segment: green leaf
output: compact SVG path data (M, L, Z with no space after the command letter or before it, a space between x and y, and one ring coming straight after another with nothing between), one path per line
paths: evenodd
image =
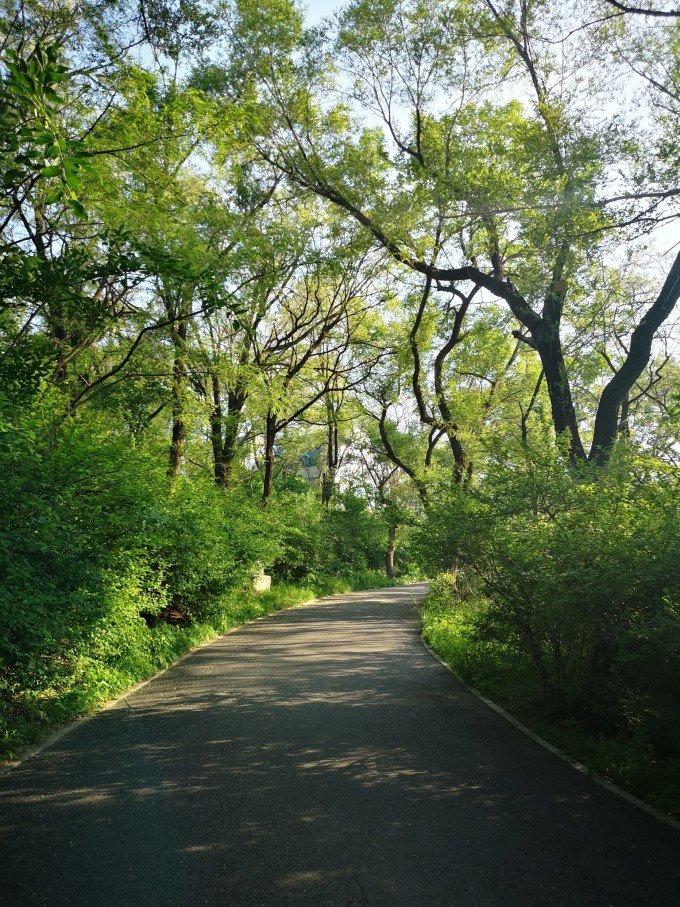
M44 69L43 74L44 82L52 84L63 81L68 78L68 70L64 67L49 66Z
M14 168L14 169L7 170L3 176L3 183L5 187L9 187L22 180L25 175L24 171Z
M69 172L67 171L65 175L65 180L68 185L72 190L76 191L80 188L81 182L80 178L73 172Z
M53 104L58 105L64 104L64 99L53 91L49 89L45 89L43 93L45 98Z
M16 68L14 75L15 80L24 88L33 94L36 93L37 88L35 80L32 77Z
M78 164L79 169L83 170L90 173L96 173L96 168L94 164L91 160L80 157L76 159Z
M85 209L81 203L76 199L71 198L68 202L69 207L78 218L82 220L87 220L87 213Z
M42 170L42 176L46 177L50 177L59 176L62 174L62 167L58 165L50 165Z

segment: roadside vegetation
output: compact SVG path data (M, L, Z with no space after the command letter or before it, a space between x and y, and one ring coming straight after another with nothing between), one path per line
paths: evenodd
M131 445L128 438L115 440L89 423L76 423L43 446L33 435L26 447L1 448L4 475L0 498L6 518L0 530L0 562L4 576L0 600L0 758L11 758L57 724L92 709L136 682L165 667L191 647L255 617L323 595L390 584L383 567L388 528L360 499L340 494L332 507L324 507L304 483L293 491L284 490L266 512L259 497L242 488L227 494L209 478L180 479L170 486L163 461L143 443ZM252 592L253 575L267 563L274 583L271 592Z
M485 480L464 494L444 494L429 511L422 538L423 556L434 571L441 570L421 613L422 632L428 644L448 662L459 676L580 762L664 811L680 815L680 732L675 718L680 700L680 490L677 473L654 460L621 448L605 470L585 468L576 472L541 449L525 450L509 476L506 463L491 466Z
M44 644L39 655L11 665L13 671L5 670L0 683L0 763L16 759L29 747L38 744L62 725L92 711L131 687L169 666L188 651L251 620L325 596L346 592L383 587L391 583L381 573L366 571L360 576L319 578L306 584L279 583L264 593L241 588L224 594L214 603L210 619L150 623L138 616L139 598L129 600L126 614L110 614L78 639L60 639L57 645Z
M0 753L9 757L52 725L93 707L207 638L258 614L323 592L385 584L440 573L423 619L427 638L468 679L599 770L665 809L678 810L680 663L678 473L680 451L679 328L680 16L665 0L639 8L604 0L351 0L318 26L295 0L0 0ZM271 594L248 591L261 568L274 578Z

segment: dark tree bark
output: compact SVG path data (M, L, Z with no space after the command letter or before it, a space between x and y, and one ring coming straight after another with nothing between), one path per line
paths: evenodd
M423 504L427 504L427 487L423 481L418 477L414 469L407 464L397 453L390 440L386 427L387 411L387 407L383 404L378 424L380 436L386 454L389 460L405 473L413 482L419 496Z
M273 486L274 465L275 457L275 443L277 431L277 420L275 415L270 411L266 414L265 429L265 467L263 491L263 501L266 502L271 495Z
M172 403L172 436L170 449L168 475L174 483L180 474L183 456L185 439L185 392L187 376L186 349L186 343L188 327L188 318L172 323L170 329L173 348L173 369L171 399Z
M627 394L621 405L618 432L619 436L628 438L630 435L630 398Z
M464 481L467 469L466 454L458 435L458 428L446 394L443 377L443 370L447 358L462 338L463 321L476 290L467 297L460 295L461 305L457 309L451 334L448 340L436 356L434 366L434 382L437 408L439 412L439 418L428 409L421 381L421 361L417 337L431 291L432 283L432 276L428 274L409 339L413 361L412 386L421 423L446 434L454 458L456 482L460 484Z
M394 579L394 559L396 544L396 537L397 525L390 525L388 528L388 544L386 552L385 561L386 574L389 579Z
M210 418L214 473L216 483L221 486L225 485L224 464L223 417L220 377L215 370L211 375L212 404Z
M214 370L211 374L211 409L210 418L214 473L216 484L221 487L227 487L230 482L233 464L238 448L238 435L243 411L248 395L240 384L237 389L227 387L227 409L225 414L223 402L222 383L218 372Z
M644 316L632 334L628 354L622 365L606 386L601 396L596 416L590 459L599 464L606 463L617 436L620 409L631 389L649 362L654 335L663 322L668 318L680 297L680 253L678 253L656 300Z
M454 458L455 466L454 476L456 484L462 484L465 480L467 465L466 453L458 436L458 427L454 419L445 391L443 377L443 368L446 358L460 340L460 329L463 317L462 306L455 320L454 330L449 340L436 357L434 368L434 380L437 403L442 419L441 426L448 440Z
M536 350L540 359L549 396L553 423L556 434L561 435L566 434L569 439L569 456L572 461L585 460L586 456L581 438L560 336L562 310L566 293L566 284L563 277L567 249L563 247L556 263L550 286L546 295L542 314L536 313L511 282L498 279L471 266L444 270L437 275L439 279L453 282L470 281L475 285L486 289L506 301L513 314L528 333L515 332L517 336Z
M522 441L525 445L528 443L528 419L535 405L543 381L544 375L543 370L541 370L532 394L529 404L525 410L521 407L521 419L520 426Z
M558 436L567 435L569 439L569 451L570 459L575 462L585 460L586 456L580 435L577 417L574 405L561 342L558 331L548 329L535 338L535 347L539 355L550 401L552 420L555 432Z
M230 388L227 393L228 411L224 421L224 432L222 461L223 465L222 472L224 479L223 485L229 485L231 480L234 462L238 449L238 435L247 398L247 394L243 388L239 386L236 390Z
M326 458L326 469L323 476L321 485L322 499L322 503L327 506L329 504L335 489L335 479L339 463L339 433L337 424L333 418L334 414L329 406L327 433Z
M644 7L632 6L623 3L618 0L607 0L605 1L622 13L651 17L672 18L680 18L680 10L664 11L660 11Z

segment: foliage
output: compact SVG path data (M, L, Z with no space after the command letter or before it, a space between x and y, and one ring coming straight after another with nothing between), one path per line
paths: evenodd
M427 637L468 678L498 698L518 701L520 710L595 737L629 742L638 751L652 752L654 763L669 765L680 758L680 740L673 720L680 698L676 667L680 653L680 578L677 568L680 551L679 488L677 474L657 462L621 449L606 470L580 469L575 474L557 454L531 448L509 468L493 462L482 484L466 492L455 491L429 510L422 532L420 546L433 568L456 564L473 573L483 599L445 603L440 581L424 618Z
M663 748L659 751L643 728L639 729L633 721L627 731L605 733L586 728L577 720L548 714L541 700L540 686L532 666L522 651L497 639L488 638L478 631L478 622L490 604L483 596L461 599L451 595L451 574L447 573L435 579L421 611L421 630L426 641L455 671L459 676L487 697L491 698L575 760L669 814L680 815L680 759Z
M272 572L275 577L288 581L325 581L335 576L353 575L358 577L383 568L387 529L379 515L368 509L366 501L350 492L336 494L328 507L321 506L317 495L306 490L302 492L282 494L268 505L267 514L279 539L279 549L272 562Z
M4 64L7 72L0 82L0 126L4 139L0 152L7 162L2 175L4 188L15 193L21 191L29 180L58 181L47 193L46 204L56 204L64 199L75 214L81 218L86 216L77 194L81 184L81 172L90 166L81 143L67 138L59 125L58 110L66 100L57 93L59 85L69 79L68 67L61 62L62 49L58 43L44 44L39 39L25 59L13 48L6 49Z
M606 734L612 750L635 741L631 780L645 753L669 766L677 756L679 601L677 326L673 324L680 260L657 262L653 235L677 216L679 23L604 16L549 0L494 5L483 0L352 0L326 28L308 28L296 0L242 0L48 3L26 0L0 9L0 687L8 751L38 723L77 714L220 630L302 596L386 583L385 577L450 571L433 585L426 634L466 674L499 697L514 697L575 734ZM275 590L259 599L243 592L261 565L274 574Z
M103 420L74 420L56 431L45 432L44 419L55 414L43 410L39 416L19 422L0 439L0 463L5 479L0 494L0 508L4 515L0 536L0 670L10 718L16 694L22 702L32 692L37 698L45 685L69 692L59 700L69 714L78 711L100 687L92 680L100 671L102 688L119 688L123 678L142 676L177 650L173 647L164 655L162 630L152 633L149 626L162 612L175 612L183 624L220 619L223 598L250 578L256 561L266 557L268 541L256 508L235 496L229 497L207 482L173 492L152 448L120 433L112 434ZM83 687L79 679L83 673L90 679Z
M81 713L170 663L189 647L256 616L322 594L386 584L383 576L360 568L351 576L352 565L336 561L327 578L299 569L304 585L284 584L259 597L245 591L260 563L269 563L277 551L296 551L300 541L291 535L302 510L283 507L277 526L257 501L240 491L225 492L207 478L183 479L172 488L152 446L107 431L106 421L76 420L55 434L44 434L44 425L28 422L5 443L0 450L0 463L4 476L0 505L6 517L0 535L0 712L2 752L6 757L40 734L43 727ZM318 525L328 526L327 517L316 495L298 496ZM328 573L328 560L317 557Z
M184 481L175 488L153 528L155 539L152 555L168 589L168 601L188 619L201 621L210 620L213 608L225 591L246 585L254 573L254 565L270 561L274 541L258 503L238 491L227 495L208 480L194 479L191 483Z

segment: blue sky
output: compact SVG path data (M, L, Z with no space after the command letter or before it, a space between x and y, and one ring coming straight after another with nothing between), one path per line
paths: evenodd
M307 9L307 22L311 25L315 24L324 17L329 15L339 8L343 4L342 0L308 0L303 4Z

